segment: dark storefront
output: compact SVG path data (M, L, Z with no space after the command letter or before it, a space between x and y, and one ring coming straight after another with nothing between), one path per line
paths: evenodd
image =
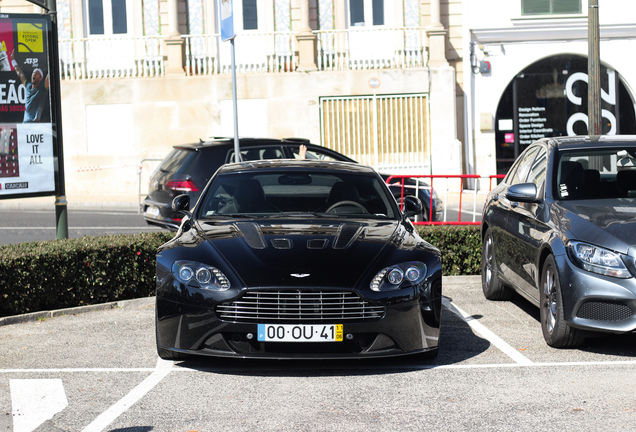
M497 173L504 174L518 155L531 143L543 137L575 135L587 135L587 58L579 55L559 55L539 61L529 66L517 75L507 87L499 103L496 115L496 147ZM602 134L636 134L636 121L633 101L618 73L612 69L601 65L602 113Z

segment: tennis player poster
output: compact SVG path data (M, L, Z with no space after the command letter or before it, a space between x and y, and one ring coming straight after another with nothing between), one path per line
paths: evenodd
M49 79L50 65L51 21L47 15L0 14L0 199L34 196L55 195L55 161L56 153L54 145L50 83L59 81Z

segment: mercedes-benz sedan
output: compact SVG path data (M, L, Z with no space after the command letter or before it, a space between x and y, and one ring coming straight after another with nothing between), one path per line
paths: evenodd
M501 184L488 194L484 209L482 223L483 246L482 263L482 284L484 295L491 300L508 299L513 289L539 307L542 332L547 343L554 347L575 347L581 345L587 336L603 333L625 333L636 331L636 136L594 136L590 137L564 137L543 139L529 146L517 159Z

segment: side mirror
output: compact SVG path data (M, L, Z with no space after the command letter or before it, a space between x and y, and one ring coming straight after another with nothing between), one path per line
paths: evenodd
M181 229L184 232L189 231L192 225L191 224L192 215L189 210L190 208L190 198L187 194L179 195L173 199L171 207L174 212L186 215L188 217L183 219Z
M541 201L538 197L538 193L537 189L536 184L532 183L523 183L510 186L505 194L506 198L512 201L527 203L537 203Z
M423 207L421 200L415 196L410 195L403 198L403 213L407 216L411 216L418 215L422 213Z
M189 214L190 204L190 198L187 194L182 194L174 198L171 206L173 211L179 213Z

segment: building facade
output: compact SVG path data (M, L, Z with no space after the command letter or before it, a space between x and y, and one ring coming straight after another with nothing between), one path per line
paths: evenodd
M452 47L461 35L461 0L233 0L239 136L305 137L380 169L420 174L437 173L458 173L462 171L462 144L457 135L463 126L456 121L464 106L456 100L461 83L461 46ZM103 205L138 202L140 165L142 169L141 194L145 188L144 181L155 160L164 157L173 145L192 142L212 136L233 136L231 61L231 44L221 40L219 2L210 0L57 0L66 196L71 207L77 203ZM40 9L23 0L0 0L0 13L39 13Z
M505 173L517 155L534 140L548 136L575 135L587 134L587 107L588 11L590 7L587 0L486 0L477 2L466 1L463 5L463 22L465 46L463 84L465 91L465 105L464 170L469 173ZM636 85L636 69L632 53L636 47L636 24L632 13L633 5L629 0L598 0L600 39L602 134L634 134L636 129L633 89Z

